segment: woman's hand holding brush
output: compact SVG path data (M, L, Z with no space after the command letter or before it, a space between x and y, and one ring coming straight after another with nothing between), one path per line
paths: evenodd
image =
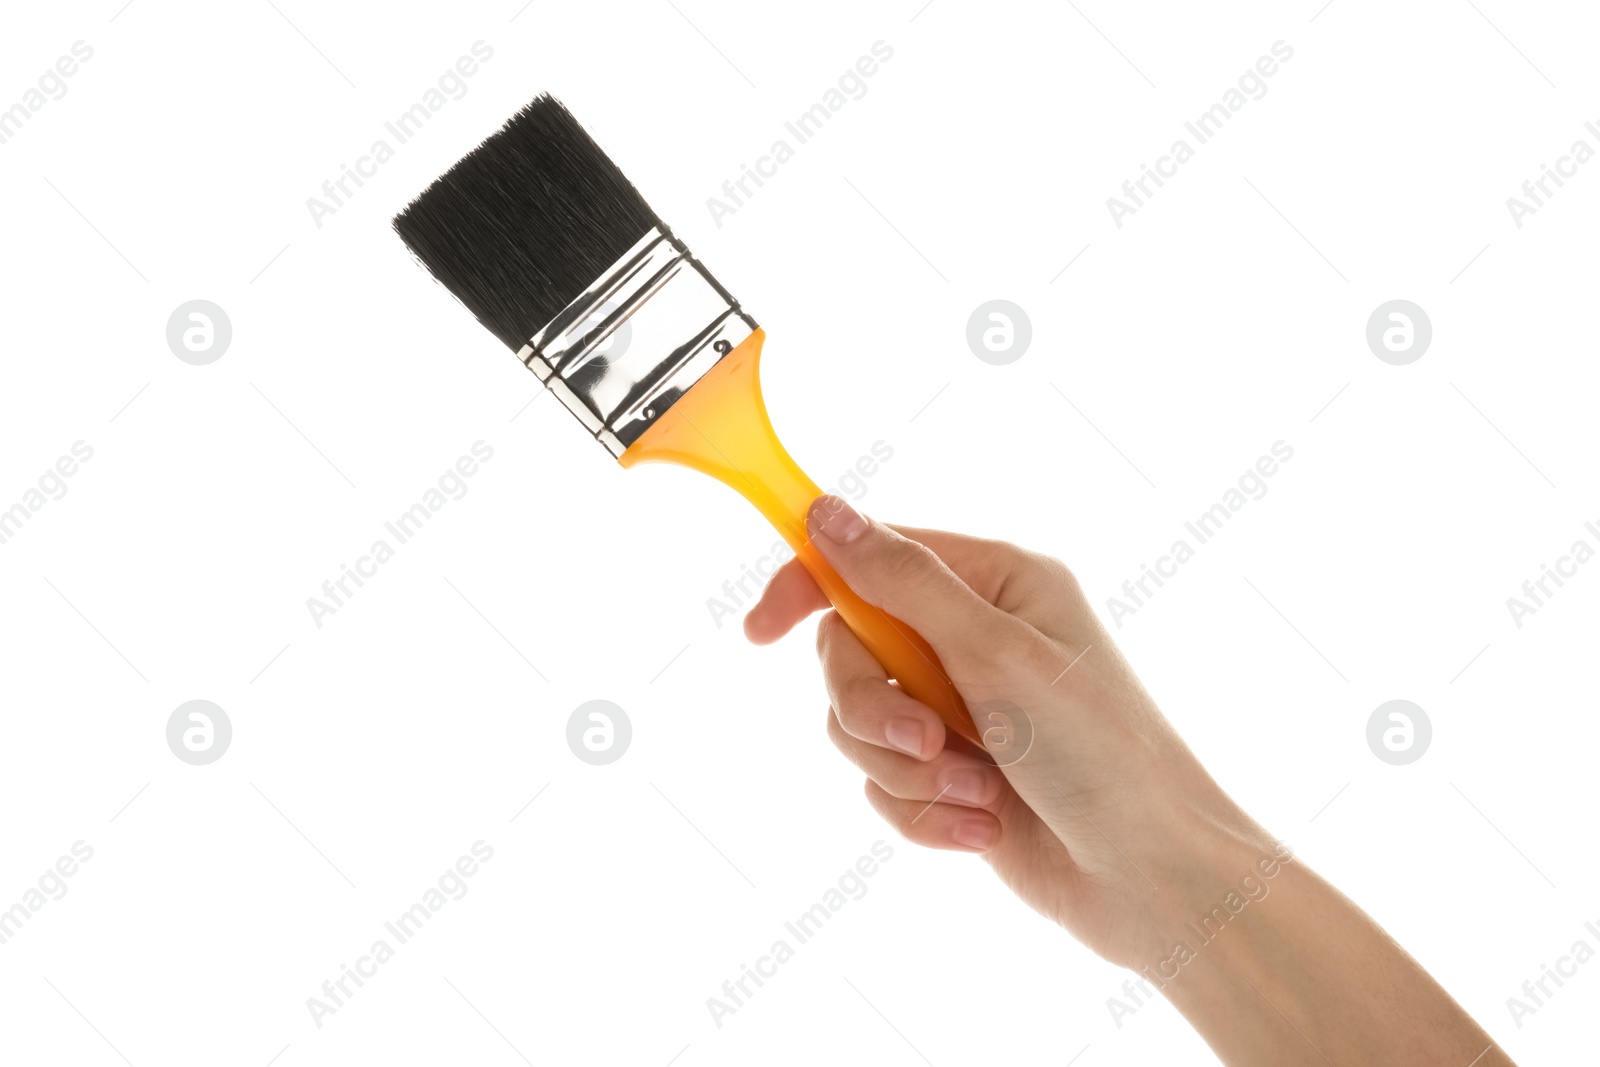
M1013 892L1107 960L1133 969L1147 993L1159 989L1229 1064L1456 1063L1487 1067L1511 1062L1444 990L1373 921L1244 813L1200 765L1123 659L1064 565L1008 544L935 531L888 527L864 518L838 497L824 497L812 510L812 543L860 596L918 631L934 649L970 710L987 750L958 737L932 710L900 691L832 610L819 623L817 643L831 705L826 726L835 745L865 772L868 801L908 840L931 847L980 853ZM745 620L746 635L758 644L772 642L828 602L797 560L779 570Z

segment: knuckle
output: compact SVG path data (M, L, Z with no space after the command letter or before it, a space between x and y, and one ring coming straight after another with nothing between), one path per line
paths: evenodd
M910 839L915 828L912 822L913 816L904 803L895 797L869 776L864 783L864 791L869 802L879 816L902 836Z
M829 610L822 615L818 623L815 640L816 652L819 659L826 661L832 648L840 635L840 630L844 628L844 624L837 611Z
M1081 586L1074 572L1061 559L1041 554L1034 554L1042 575L1058 588L1074 595L1081 593Z
M942 565L931 550L898 534L894 534L884 539L874 562L875 568L888 584L916 582L925 578Z
M879 815L892 825L896 825L896 812L892 797L875 781L869 776L863 780L863 791L868 802Z
M855 736L861 736L857 731L862 725L879 718L889 688L883 680L866 675L855 675L842 682L839 687L838 714L842 726Z
M1011 572L1022 598L1030 601L1044 599L1053 601L1064 598L1075 603L1083 601L1082 589L1073 571L1061 560L1041 553L1018 549L1017 561Z
M844 729L841 723L836 709L830 706L827 710L826 729L828 737L835 747L848 754L850 737Z

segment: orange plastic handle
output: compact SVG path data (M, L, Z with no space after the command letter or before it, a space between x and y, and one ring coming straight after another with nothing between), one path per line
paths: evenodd
M784 538L848 626L905 692L933 709L949 727L982 746L964 702L931 648L913 629L856 594L810 542L805 517L821 491L787 453L771 425L759 384L759 364L765 333L759 329L713 367L624 452L619 461L626 468L642 462L669 462L694 469L720 480L749 500Z

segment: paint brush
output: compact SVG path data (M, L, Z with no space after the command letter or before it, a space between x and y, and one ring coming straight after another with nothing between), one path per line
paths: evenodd
M905 692L934 709L953 730L981 745L966 707L929 644L908 626L860 598L808 540L807 513L822 492L785 451L768 418L758 376L765 333L660 219L619 169L559 101L542 94L424 191L394 221L395 229L424 266L503 342L624 467L660 460L707 473L747 498L786 540L840 616Z

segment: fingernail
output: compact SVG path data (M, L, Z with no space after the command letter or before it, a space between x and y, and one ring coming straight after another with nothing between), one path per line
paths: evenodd
M956 803L978 806L986 801L990 793L989 782L985 771L977 769L962 769L950 773L947 780L947 787L944 792L944 798Z
M808 533L814 538L820 533L836 544L847 544L855 540L867 530L867 521L844 500L836 495L829 494L818 498L813 504L807 516Z
M954 842L965 847L980 851L986 851L995 843L996 831L994 824L986 820L976 819L964 819L957 823L952 831L952 838Z
M886 724L884 730L886 740L890 746L904 753L921 758L927 732L923 723L919 720L907 716L890 720Z

